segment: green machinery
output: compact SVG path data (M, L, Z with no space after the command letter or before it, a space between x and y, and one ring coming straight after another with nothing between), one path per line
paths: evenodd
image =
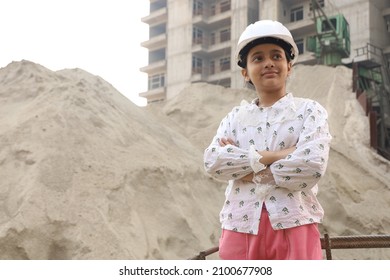
M330 16L326 15L318 1L312 0L311 4L313 12L316 32L316 35L308 38L307 43L307 47L308 51L314 52L321 64L333 66L340 65L342 64L341 59L350 57L350 34L348 22L342 14L338 14Z
M388 59L384 57L381 49L369 44L365 47L356 49L357 52L352 63L344 64L341 59L350 57L350 35L349 24L343 15L339 13L328 16L321 7L321 1L315 0L311 0L316 35L312 36L307 39L307 50L315 53L318 63L331 66L345 65L353 68L354 83L355 91L359 95L364 92L366 96L368 105L367 112L370 119L370 130L371 146L376 149L378 153L390 160L390 77Z
M368 113L370 121L371 146L376 149L378 153L390 160L390 70L389 59L384 56L381 49L369 44L363 48L356 49L356 55L353 59L353 63L345 64L342 61L343 58L350 58L351 49L349 24L342 14L336 13L328 16L322 8L325 1L311 0L311 8L313 12L313 16L316 35L307 38L307 50L315 53L318 63L331 66L343 65L351 67L353 71L355 91L359 94L364 92L367 98L368 106Z

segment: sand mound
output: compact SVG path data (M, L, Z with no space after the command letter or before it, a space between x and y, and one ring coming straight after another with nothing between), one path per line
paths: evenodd
M218 225L212 202L220 202L218 188L210 189L209 179L202 175L203 169L195 148L184 136L165 125L163 120L154 117L129 101L102 79L78 69L53 72L39 65L26 61L12 63L0 71L0 142L0 226L0 258L33 259L102 259L187 258L202 248L211 246L216 240Z
M223 201L224 185L208 178L203 171L202 161L203 151L213 136L220 121L229 110L243 99L251 100L256 96L251 90L235 90L204 84L196 84L187 88L178 97L161 104L140 108L129 101L104 80L79 69L52 71L30 61L12 62L0 71L0 231L0 259L186 259L200 251L217 245L220 230L218 216ZM368 121L350 89L350 70L343 67L338 68L297 66L289 86L296 96L306 96L316 99L328 109L334 139L328 171L320 186L320 197L326 212L326 218L321 230L332 235L390 233L388 208L390 203L389 185L389 162L380 157L368 147ZM368 255L359 251L338 254L345 258L390 258L390 252L377 249Z

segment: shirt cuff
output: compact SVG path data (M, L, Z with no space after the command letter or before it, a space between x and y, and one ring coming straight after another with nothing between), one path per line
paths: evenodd
M250 163L251 168L253 169L254 173L257 173L265 169L266 169L266 165L260 163L260 161L262 157L256 150L254 145L251 145L249 148L249 155L248 155Z

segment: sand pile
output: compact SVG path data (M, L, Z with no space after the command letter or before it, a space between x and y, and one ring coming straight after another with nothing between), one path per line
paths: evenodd
M219 191L203 174L202 164L198 159L198 153L192 144L178 132L170 128L162 118L158 119L130 102L109 84L100 78L78 69L53 72L39 65L26 61L12 63L0 71L0 259L137 259L186 258L203 248L212 246L216 240L218 232L218 222L215 216L215 202L219 207L221 199Z
M248 90L236 90L203 84L197 84L187 88L177 97L162 104L140 108L129 101L104 80L79 69L65 70L54 72L32 62L12 62L0 72L0 259L186 259L200 251L217 245L220 232L218 214L223 202L224 185L208 178L204 173L202 163L203 150L208 144L225 114L243 99L251 100L256 95ZM350 70L343 68L297 66L289 86L296 96L306 96L316 99L328 109L334 139L328 173L321 183L320 197L326 212L326 220L320 231L335 235L390 233L389 214L387 210L390 205L390 164L368 147L368 121L350 89ZM341 258L390 258L390 251L376 249L371 252L334 252Z

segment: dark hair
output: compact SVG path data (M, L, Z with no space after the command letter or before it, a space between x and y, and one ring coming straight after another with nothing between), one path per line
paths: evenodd
M237 64L242 68L246 68L247 61L247 56L250 50L251 49L257 45L262 44L266 44L268 43L277 45L284 49L288 63L289 62L296 56L292 53L293 48L290 44L283 40L277 38L271 37L263 37L254 40L250 42L240 51L239 56L239 60Z

